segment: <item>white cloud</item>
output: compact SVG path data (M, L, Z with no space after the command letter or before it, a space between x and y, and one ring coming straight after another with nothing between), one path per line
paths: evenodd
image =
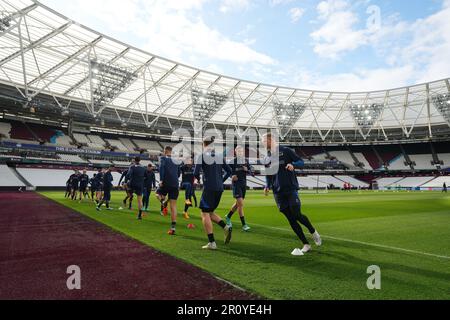
M192 62L188 57L195 56L197 61L202 61L202 68L220 60L235 63L247 63L276 64L275 59L263 53L254 50L250 45L254 42L251 38L241 42L232 39L206 24L201 15L201 9L208 0L166 0L162 1L154 0L128 0L126 4L121 0L74 0L64 5L64 12L68 12L71 18L82 21L95 29L99 27L112 33L113 37L120 38L127 43L131 37L138 46L153 53L188 64ZM223 3L229 6L244 5L249 1L224 1ZM56 0L45 0L51 7L62 8L60 1Z
M294 1L292 0L270 0L269 3L272 6L285 5L290 3Z
M237 10L248 9L250 5L250 0L222 0L219 10L223 13L227 13L231 11Z
M290 9L289 13L291 20L292 23L297 23L301 18L304 14L305 13L305 9L297 7L295 7Z

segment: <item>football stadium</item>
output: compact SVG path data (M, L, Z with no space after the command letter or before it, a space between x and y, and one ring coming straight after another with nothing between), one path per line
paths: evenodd
M36 0L0 0L0 300L435 300L450 300L450 173L450 78L366 92L313 90L248 81L183 64L123 42L84 25Z

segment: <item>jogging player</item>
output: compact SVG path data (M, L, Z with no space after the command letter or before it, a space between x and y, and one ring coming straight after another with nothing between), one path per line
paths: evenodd
M102 204L106 204L107 211L108 210L113 210L110 207L111 196L111 192L113 188L113 180L112 172L113 166L110 166L107 170L103 175L103 198L100 202L97 207L97 211L101 211Z
M194 174L195 178L200 182L200 174L203 173L203 185L204 189L200 203L200 208L202 211L202 219L203 225L208 237L208 244L203 247L203 249L212 250L217 250L217 246L213 229L213 222L217 224L224 230L225 236L225 245L229 244L232 236L232 227L228 226L215 212L219 205L224 191L224 183L231 175L231 169L225 160L223 154L216 154L214 147L214 138L210 137L205 139L203 144L204 148L204 152L196 162Z
M286 217L295 233L302 242L304 246L302 250L296 248L292 254L295 255L302 255L308 252L312 249L302 229L301 224L308 228L309 232L313 235L313 239L317 246L322 246L322 241L320 236L307 217L301 213L301 202L299 198L299 185L295 171L295 167L303 167L304 162L292 149L278 145L272 134L268 133L263 138L263 143L269 152L268 158L266 163L276 167L278 170L273 176L267 176L267 183L265 191L266 196L272 188L274 194L275 200L279 209ZM272 153L278 153L277 155Z
M89 177L86 170L83 170L83 172L80 176L79 181L80 181L79 194L79 199L80 203L83 199L89 198L89 195L87 190L89 182Z
M125 191L126 195L125 199L123 201L123 207L127 207L127 201L129 201L129 205L128 206L129 210L132 210L132 206L134 195L130 188L129 184L129 180L128 175L129 171L128 169L121 173L122 174L118 184L118 187L123 189ZM119 208L120 211L124 208ZM132 166L134 163L133 161Z
M78 193L80 181L80 174L78 170L75 170L75 172L71 177L71 198L72 200L76 200Z
M170 235L175 235L176 231L177 217L177 202L179 195L179 185L180 167L172 158L172 147L167 146L164 151L164 156L160 160L159 172L160 174L160 183L159 188L157 191L157 196L161 203L162 214L167 216L167 208L168 202L170 202L171 216L172 224L171 222L171 227L168 233Z
M254 175L251 168L249 161L245 157L245 149L239 145L235 150L235 158L231 161L230 166L232 170L232 183L233 197L237 200L226 217L226 221L229 226L233 226L231 220L236 211L238 211L241 220L243 231L246 232L250 231L251 229L247 224L245 219L244 210L244 201L246 196L247 188L247 174Z
M156 189L156 177L154 171L153 165L149 164L147 168L147 173L146 177L144 181L144 187L143 206L143 210L146 212L150 211L149 210L150 198L152 190Z
M136 157L134 163L128 170L127 178L129 181L130 191L131 195L136 194L138 202L138 220L142 220L143 199L144 187L144 182L147 175L147 169L140 164L141 159L138 157Z
M181 185L181 189L185 191L185 206L183 214L185 219L190 219L188 212L190 207L192 207L192 200L194 193L194 169L193 162L190 157L181 167L182 180Z

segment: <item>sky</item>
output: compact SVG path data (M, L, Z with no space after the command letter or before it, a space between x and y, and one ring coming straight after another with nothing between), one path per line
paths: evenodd
M70 0L41 0L42 3L93 29L154 54L191 66L237 78L270 84L306 89L341 91L367 91L393 88L447 78L450 72L450 0L325 0L321 1L305 0Z

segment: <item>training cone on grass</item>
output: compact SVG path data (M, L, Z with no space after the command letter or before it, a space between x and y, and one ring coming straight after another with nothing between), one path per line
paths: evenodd
M196 228L197 227L193 224L188 224L187 228L192 230Z

